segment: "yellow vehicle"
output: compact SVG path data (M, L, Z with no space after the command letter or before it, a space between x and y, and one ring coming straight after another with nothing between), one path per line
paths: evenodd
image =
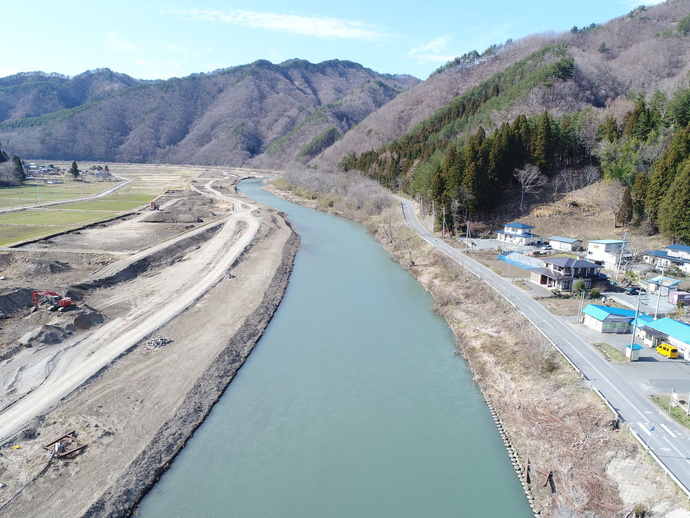
M678 357L678 349L670 345L665 343L660 343L656 348L657 352L662 355L672 359Z

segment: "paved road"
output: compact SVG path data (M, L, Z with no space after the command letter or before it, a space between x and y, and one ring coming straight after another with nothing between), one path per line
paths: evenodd
M640 391L638 385L628 379L575 332L570 325L551 313L527 294L510 282L461 252L438 239L421 224L410 201L399 197L407 224L426 241L469 270L499 293L520 311L552 341L566 358L604 399L652 452L657 461L667 470L686 493L690 496L690 432L677 424L663 412L644 394Z

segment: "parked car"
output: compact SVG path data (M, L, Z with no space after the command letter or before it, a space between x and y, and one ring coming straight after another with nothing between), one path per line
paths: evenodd
M671 359L678 357L678 349L666 343L660 343L656 348L658 353Z

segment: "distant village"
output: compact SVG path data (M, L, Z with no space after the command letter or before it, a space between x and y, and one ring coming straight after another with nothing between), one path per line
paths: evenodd
M23 163L25 174L25 181L41 181L45 184L59 184L64 183L63 177L69 175L69 169L65 168L57 167L53 165L42 165L34 163ZM89 170L79 169L79 177L89 177L105 181L112 179L112 175L109 170L108 166L93 165Z
M497 232L499 260L529 271L529 282L548 289L555 295L577 293L583 301L578 320L588 327L601 333L632 334L626 353L630 360L635 360L643 347L649 347L670 358L681 356L690 359L690 324L682 321L686 306L690 305L690 292L681 290L682 281L690 272L690 246L671 244L660 250L650 250L636 256L626 248L628 241L615 239L592 240L586 243L578 239L561 236L552 236L546 239L535 233L535 226L513 221ZM584 304L584 298L597 299L597 303Z

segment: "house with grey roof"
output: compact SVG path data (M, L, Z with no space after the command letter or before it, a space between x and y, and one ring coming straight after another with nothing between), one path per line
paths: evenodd
M596 287L602 289L608 287L608 278L600 273L602 266L589 261L564 257L557 257L553 258L544 259L544 266L539 268L534 268L530 270L530 280L535 283L548 288L557 289L563 292L568 292L572 291L574 282L579 279L584 280L586 289L590 289Z
M554 250L566 251L570 252L579 250L582 245L582 240L572 238L557 236L550 236L548 243Z

